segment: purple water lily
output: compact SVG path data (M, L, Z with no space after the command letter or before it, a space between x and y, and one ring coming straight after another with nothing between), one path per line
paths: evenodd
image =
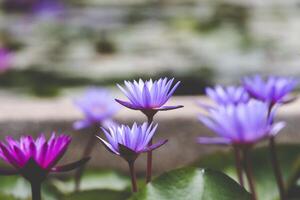
M283 77L269 76L265 81L260 75L256 75L251 77L246 77L242 80L244 87L250 95L250 96L259 100L267 102L271 104L272 105L279 103L280 104L289 102L295 99L289 95L294 90L298 83L298 82L295 78L287 77Z
M206 95L216 103L222 105L235 104L244 103L248 102L250 98L247 92L243 87L237 86L228 86L226 87L218 85L213 88L207 87L205 91L206 91Z
M107 141L97 136L101 142L105 145L108 150L113 153L122 157L127 160L133 157L137 157L140 153L151 151L161 146L167 142L167 140L162 140L155 144L148 146L149 141L151 140L154 135L157 128L157 125L150 124L148 127L148 123L144 123L141 125L137 125L135 122L131 128L125 125L115 126L109 127L109 129L101 128L105 134ZM130 157L127 156L130 155Z
M174 78L169 80L166 78L162 78L153 82L151 79L147 81L139 80L138 82L134 80L134 82L124 81L126 89L119 85L118 86L121 90L127 97L129 101L124 101L117 99L115 100L122 105L130 109L142 111L146 116L148 120L148 124L152 124L154 115L159 111L171 110L183 107L182 105L170 106L165 106L166 103L171 97L180 83L179 80L173 87ZM147 173L146 182L150 182L152 175L152 153L153 152L149 151L147 157ZM152 138L147 145L152 146Z
M85 119L75 122L73 126L76 130L88 127L97 124L110 123L111 119L116 113L120 108L120 107L114 100L111 96L110 92L107 90L103 88L89 88L85 93L82 98L75 100L75 105L84 113L85 117Z
M212 109L206 110L209 112L209 116L201 115L199 116L199 120L206 126L210 129L214 131L219 137L199 137L197 142L204 144L227 144L246 145L250 145L255 143L265 138L276 135L284 126L284 122L273 123L273 119L275 114L274 108L269 116L268 112L269 110L269 104L255 100L251 100L246 103L240 103L235 105L231 104L223 106L219 106Z
M11 137L7 137L6 142L0 142L0 157L6 162L12 165L16 169L12 170L0 170L0 173L4 175L20 174L30 182L32 186L32 190L33 194L32 196L33 200L40 200L41 198L40 190L41 184L47 177L48 173L53 172L63 172L72 170L87 162L90 158L85 158L79 161L69 164L61 166L56 166L58 162L62 157L65 153L71 141L71 137L64 135L56 136L54 132L48 142L42 133L35 141L31 136L22 136L19 141L15 140Z
M157 128L157 125L150 124L148 127L148 123L144 123L141 125L137 125L135 122L131 128L125 125L117 126L113 126L108 129L102 128L107 140L107 141L97 136L103 145L112 153L120 156L124 158L128 162L130 170L132 181L132 186L133 192L137 192L136 178L134 170L134 163L137 158L139 154L151 151L158 148L167 142L167 140L162 140L150 146L148 145L154 134Z
M295 88L299 81L294 78L289 77L285 77L269 76L265 81L261 76L258 75L250 77L245 77L242 82L245 88L252 97L257 99L261 101L268 102L270 111L275 105L281 104L285 104L291 102L296 99L296 98L291 95L291 93ZM285 199L285 193L283 177L280 168L276 150L275 137L270 137L269 141L270 155L273 168L280 195L281 199Z
M6 71L11 68L12 64L12 53L8 50L4 48L0 48L0 73L2 73Z
M142 80L130 82L128 81L124 81L126 89L119 85L118 86L121 90L128 98L129 102L116 99L117 102L126 107L135 110L140 110L143 112L155 112L163 110L171 110L184 107L180 105L174 106L166 106L165 104L170 98L173 94L180 83L179 81L172 87L173 81L174 83L174 78L169 80L167 78L163 78L153 82L152 79L145 81Z

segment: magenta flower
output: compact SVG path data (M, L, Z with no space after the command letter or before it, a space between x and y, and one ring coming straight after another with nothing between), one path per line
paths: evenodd
M71 137L64 135L56 136L54 132L48 142L42 133L35 141L31 136L22 136L19 141L12 139L14 138L8 137L6 138L6 142L0 142L0 157L6 162L12 165L16 169L12 170L0 170L4 176L5 175L20 174L30 182L33 188L33 200L40 200L40 186L50 172L63 172L67 171L72 170L87 162L90 158L85 158L79 161L69 164L61 166L55 166L65 153L71 141Z
M180 105L174 106L165 106L166 103L170 98L173 94L180 83L181 82L177 82L172 88L172 84L174 81L174 79L170 79L164 78L153 82L151 78L149 81L144 81L140 79L139 82L135 81L131 82L127 81L124 81L126 89L119 85L118 86L121 90L128 98L129 102L124 101L116 99L117 102L126 107L135 110L140 110L143 112L152 112L156 113L157 111L166 110L170 110L179 108L184 107Z
M220 105L236 104L248 102L250 98L247 92L243 87L229 86L226 87L218 85L213 88L207 87L206 90L206 95L216 103Z
M109 123L111 119L116 113L120 108L120 107L114 100L111 96L108 90L101 88L89 88L85 93L82 98L75 100L75 105L84 113L85 117L85 119L78 121L74 123L73 127L78 130L84 128L97 124Z
M209 116L201 115L199 116L199 120L206 126L210 129L214 131L219 137L199 137L197 142L204 144L223 144L250 145L255 143L263 139L268 138L275 135L286 125L282 122L277 123L273 123L275 112L274 108L269 116L268 112L269 110L269 104L255 100L251 100L247 103L240 103L236 105L231 104L223 106L219 106L208 110Z
M287 103L293 100L294 98L290 96L290 93L294 90L298 83L297 79L284 77L269 76L265 81L261 76L258 75L250 77L245 77L242 82L243 82L244 87L250 95L250 96L259 100L267 102L271 104L272 105L279 103L279 104L286 103Z
M11 52L4 48L0 48L0 73L2 73L6 71L12 67L12 56Z
M157 128L157 125L153 126L153 124L148 125L148 123L144 123L141 125L137 125L135 122L131 128L124 125L111 127L107 130L102 128L106 137L107 141L97 136L107 149L112 153L120 156L124 158L128 162L131 176L132 180L132 188L133 192L137 192L136 177L134 167L134 163L140 153L149 152L153 150L158 148L167 142L167 140L162 140L152 145L148 145L154 134Z

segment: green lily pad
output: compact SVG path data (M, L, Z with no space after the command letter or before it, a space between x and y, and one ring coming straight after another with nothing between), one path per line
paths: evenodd
M250 194L236 183L236 182L224 174L211 170L188 167L189 168L184 168L175 170L164 174L158 177L148 184L137 193L132 196L129 200L232 200L236 199L241 200L250 200L251 198Z
M266 146L251 150L251 156L254 178L259 199L267 200L271 200L278 199L279 194L278 193L276 181L273 172L272 167L269 156L269 150ZM286 183L289 181L300 168L297 162L300 156L300 145L278 145L277 147L278 157L283 177ZM222 171L237 181L236 171L234 163L233 152L218 152L199 159L193 166L199 167L210 168Z

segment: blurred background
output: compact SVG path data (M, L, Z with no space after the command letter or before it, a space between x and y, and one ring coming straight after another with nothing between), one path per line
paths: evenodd
M1 68L0 87L21 93L44 97L56 96L72 89L90 85L102 85L111 86L126 79L168 76L174 76L183 81L182 87L176 92L180 95L191 95L203 93L203 87L216 83L237 83L242 75L260 72L284 75L298 75L300 71L299 64L300 36L300 3L295 0L255 0L251 1L241 0L84 0L1 0L0 21L0 57L5 57L7 61L0 61Z
M154 159L154 170L156 174L194 162L198 157L216 150L216 147L196 145L195 138L201 134L208 135L212 133L197 122L197 114L200 110L194 104L199 97L190 96L203 94L204 88L216 84L238 84L242 76L256 73L300 76L300 64L300 1L294 0L111 0L0 0L0 139L7 135L34 134L42 132L49 134L53 130L73 135L73 141L65 160L73 161L81 157L82 151L88 139L87 132L94 133L95 129L73 130L72 125L74 121L84 118L82 114L73 104L74 97L80 97L85 89L90 86L104 86L112 90L114 98L121 95L115 84L127 80L165 77L174 77L182 82L169 105L185 105L183 109L160 113L155 120L160 123L157 138L168 138L169 142L166 146L158 150ZM279 137L279 142L292 143L299 142L299 134L300 104L299 101L280 110L280 118L287 120L288 126ZM120 189L129 188L129 180L112 173L104 173L98 171L96 175L92 173L85 182L83 187L91 189ZM113 156L98 143L93 152L93 158L89 164L92 169L112 169L127 172L126 163L120 162L120 158ZM17 197L30 196L28 188L24 187L24 179L0 179L3 184L0 191ZM145 121L144 115L138 112L122 109L116 116L117 121L128 124ZM56 190L66 193L73 191L73 185L55 181ZM137 168L139 175L144 175L145 165L145 157L138 159ZM73 195L65 198L48 198L52 200L70 199L74 200ZM95 199L99 199L99 193L95 193ZM47 193L53 195L53 189Z

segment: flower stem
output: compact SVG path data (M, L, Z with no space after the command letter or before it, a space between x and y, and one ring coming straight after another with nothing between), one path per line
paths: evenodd
M282 200L286 199L285 198L284 184L282 175L279 164L277 156L275 142L275 138L273 137L271 137L269 141L270 155L273 169L277 184L280 196L280 199Z
M32 198L32 200L41 200L41 182L33 182L35 181L31 182Z
M138 191L136 180L135 168L134 167L134 162L128 162L129 166L130 173L131 177L132 187L132 192L134 192L134 193Z
M147 156L147 168L146 179L146 183L147 183L151 182L152 176L152 151L148 151ZM148 121L148 125L150 125L153 121L153 115L147 115ZM152 138L149 142L148 146L151 146L153 142Z
M250 191L252 195L252 200L257 200L257 196L254 184L254 182L252 170L252 166L251 161L248 154L249 154L248 149L243 149L244 165L246 175L248 180L248 184L250 189Z
M237 177L238 175L239 182L242 187L244 187L243 173L242 170L242 157L240 149L236 146L233 146L235 159L235 163L237 172Z
M96 131L98 127L96 126L95 125L90 134L90 136L88 142L85 147L82 156L82 158L89 157L91 154L94 147L96 143L95 136L95 131ZM74 175L75 181L75 191L79 191L80 187L80 184L86 165L81 165L83 166L79 167L77 171L75 173L75 177Z

